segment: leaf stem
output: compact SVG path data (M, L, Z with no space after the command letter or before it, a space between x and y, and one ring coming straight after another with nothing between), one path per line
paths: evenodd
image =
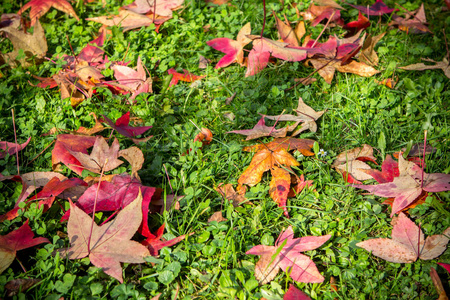
M425 161L426 149L427 134L427 130L424 130L424 144L422 160L422 167L421 184L421 189L423 189L424 172Z
M17 141L16 131L15 124L14 109L11 109L12 114L12 118L13 124L14 134L16 146L16 156L17 170L17 174L20 175L19 164L19 158L18 154L20 147Z
M88 255L89 255L91 251L90 244L92 236L93 227L95 222L95 218L96 208L100 186L102 182L102 179L101 181L104 172L104 168L108 162L108 158L106 158L100 174L100 177L94 201L94 205L92 215L92 219L89 237L87 246L88 250Z

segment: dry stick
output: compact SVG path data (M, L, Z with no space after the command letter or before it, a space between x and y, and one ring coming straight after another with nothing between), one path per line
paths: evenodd
M68 36L66 33L66 37L68 41L69 46L74 57L78 65L78 62L79 64L77 56L75 54L70 41Z
M284 108L281 114L280 114L272 128L270 132L269 133L269 137L270 135L275 128L275 127L277 124L282 115L284 114L285 110Z
M263 33L265 28L266 20L266 4L265 0L263 0L263 24L261 34L261 38L260 36L261 40L263 37Z
M422 168L421 185L421 190L423 187L424 171L426 150L427 133L427 130L424 130L424 145L422 161Z
M331 15L327 22L325 26L322 30L319 35L314 42L311 47L312 49L315 46L318 40L321 36L325 30L328 26L334 16L334 15L336 11L334 11Z
M53 146L53 142L54 144L56 140L54 140L39 153L29 162L28 161L27 166L37 159L40 155L42 155L52 144Z
M170 189L171 189L171 193L173 193L173 190L171 184L169 175L167 170L165 164L163 164L165 171L168 181Z
M415 19L420 23L422 23L422 21L420 20L408 10L399 4L397 3L394 4L396 5L403 9L405 12L407 14L414 19Z
M93 228L95 222L95 218L96 208L100 186L102 182L101 180L104 172L104 168L108 161L108 158L106 158L100 174L100 177L94 201L94 205L92 215L92 220L89 237L87 246L89 255L91 251L90 246Z
M296 83L291 87L284 90L284 92L291 90L300 84L307 81L310 77L319 71L324 68L328 65L334 60L332 59L331 58L328 62L321 67L319 69L315 70L305 78L304 79L299 81Z
M16 157L17 169L18 175L20 175L19 166L19 159L18 154L19 150L19 146L17 142L16 130L15 126L14 109L11 109L12 113L12 117L14 133L15 140L16 146Z
M446 57L447 55L447 60L450 60L450 57L448 45L446 37L445 28L443 30L444 37L446 48L447 53Z

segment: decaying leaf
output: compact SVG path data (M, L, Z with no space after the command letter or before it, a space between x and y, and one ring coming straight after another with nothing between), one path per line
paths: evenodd
M395 11L396 9L389 8L382 0L376 0L376 3L369 7L368 6L356 5L348 4L351 6L357 9L364 14L365 14L370 17L371 16L380 16L385 14L389 14Z
M265 116L265 118L272 120L301 122L303 123L300 128L293 132L291 136L295 136L308 129L309 129L313 132L317 132L317 125L315 121L322 116L325 111L321 111L317 112L309 106L304 103L301 96L298 101L298 105L295 111L298 116L287 114L276 116Z
M445 230L442 235L436 235L430 236L425 240L422 230L404 214L400 213L397 217L392 220L393 229L392 230L392 239L384 238L379 238L367 240L356 244L358 246L372 252L373 255L380 257L385 260L396 263L411 263L415 261L419 258L424 260L428 260L436 258L446 250L446 246L449 240L450 232L450 227Z
M269 194L273 200L277 203L279 207L283 209L284 215L289 218L289 214L286 207L287 203L287 199L290 191L291 181L291 177L290 173L286 169L274 166L270 169L272 177L269 188Z
M214 189L218 192L226 199L232 201L233 206L236 207L240 205L243 202L248 201L245 197L246 188L245 187L241 185L236 188L236 191L233 187L232 184L220 184Z
M287 133L289 127L285 127L280 129L275 129L274 126L270 127L265 125L265 119L264 121L265 116L263 115L261 119L258 122L252 129L241 130L237 130L226 132L229 133L234 133L243 135L247 136L246 140L249 140L267 136L280 137L285 137Z
M29 278L30 279L22 278L17 278L19 279L14 279L7 282L5 286L6 291L6 296L8 297L12 297L20 293L23 293L41 281L41 279L37 279Z
M10 26L2 27L0 29L0 33L3 33L11 42L13 46L13 51L6 53L0 53L0 61L3 61L7 63L12 67L16 67L20 65L27 67L31 65L40 63L45 56L48 49L44 31L39 21L38 20L33 28L33 33L29 33L25 28L19 28L20 22L18 23L13 21ZM21 57L20 53L24 53Z
M281 149L288 151L294 151L294 150L298 151L305 156L314 156L314 154L311 150L313 146L315 141L310 139L300 139L289 137L282 138L278 138L269 143L263 144L258 144L253 146L245 147L244 146L243 151L252 152L257 152L261 150L266 149L273 151Z
M218 212L214 212L212 216L209 218L207 222L209 223L214 221L219 222L229 221L227 219L223 217L222 212L223 211L216 211Z
M434 65L427 65L423 63L419 63L406 66L402 67L400 67L400 69L409 70L413 70L418 71L434 69L442 69L446 77L450 78L450 66L449 62L445 56L443 60L438 62L431 59L422 59L422 60L434 63Z
M276 16L275 12L273 12L274 17L275 17L277 29L281 40L283 41L281 42L287 43L291 46L298 47L300 46L300 41L306 32L305 26L303 21L299 21L296 26L293 30L289 23L287 24L281 20Z
M332 165L339 173L343 175L344 179L349 183L362 183L358 180L365 180L372 179L372 176L365 171L371 170L371 167L363 161L370 161L376 163L376 159L373 155L373 149L371 146L364 144L362 148L358 147L350 150L347 150L338 155Z
M394 14L392 18L394 20L388 24L391 26L398 26L399 29L408 33L432 33L426 25L427 23L423 2L420 7L415 14L408 12L407 17L403 18Z
M282 232L273 246L258 245L250 249L246 254L261 255L260 259L255 266L255 278L262 284L272 281L280 269L286 272L293 280L298 282L317 283L321 282L325 279L319 272L313 261L308 257L299 252L309 251L317 248L324 244L332 235L318 236L308 236L300 238L293 238L294 233L291 225L283 232Z
M380 35L374 36L368 35L363 44L361 51L357 57L359 61L371 66L377 66L379 61L378 55L375 51L375 46L381 39L386 33L381 33Z

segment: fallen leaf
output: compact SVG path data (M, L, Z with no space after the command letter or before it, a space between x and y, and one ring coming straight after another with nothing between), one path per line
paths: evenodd
M393 89L397 83L398 81L398 77L394 78L387 78L380 81L379 81L375 79L374 81L380 85L383 85L391 89Z
M148 221L149 205L152 199L157 199L160 195L156 188L142 185L138 179L134 178L127 174L121 174L113 177L111 182L105 181L99 182L94 184L88 188L75 204L79 208L88 214L93 212L95 200L96 202L96 211L114 211L118 212L131 203L137 196L141 192L143 198L142 205L142 224L139 231L143 236L147 237L152 236L148 226ZM68 210L61 219L62 222L69 218L71 212Z
M377 54L375 51L375 46L381 39L386 33L385 32L375 36L368 35L368 36L365 40L363 45L361 51L357 57L359 61L368 64L366 65L376 66L378 65L379 59Z
M51 243L47 238L40 237L38 238L34 238L34 234L28 224L28 219L21 227L3 236L0 236L0 274L7 269L14 260L16 256L16 252L25 249L29 248L42 243Z
M253 146L245 147L244 146L243 151L252 152L257 152L261 150L266 149L272 151L283 149L287 151L291 151L296 150L305 156L314 156L314 154L311 150L313 146L315 141L310 139L300 139L289 137L285 137L283 138L278 138L269 143L263 144L258 144Z
M423 2L420 7L414 16L412 12L408 12L408 16L405 18L403 18L394 14L392 18L393 21L389 23L389 26L398 26L399 29L408 33L412 33L416 34L423 33L433 33L429 29L425 24L427 23Z
M209 223L214 221L218 222L222 222L227 221L229 220L225 218L222 216L222 211L216 211L218 212L214 212L212 216L209 218L207 222Z
M433 174L422 173L422 170L419 166L412 162L406 161L403 156L399 156L399 168L400 176L394 178L392 182L384 183L376 185L354 185L354 187L366 190L377 196L386 197L394 197L395 199L392 208L391 216L392 216L411 204L421 195L423 191L430 192L438 192L450 190L450 174L433 173Z
M20 293L23 293L41 281L41 279L37 279L29 278L30 279L24 278L20 278L8 281L5 285L6 293L6 297L12 297Z
M156 235L151 234L151 236L141 243L143 245L147 247L150 253L150 255L154 256L158 256L158 254L159 250L165 247L169 247L174 245L183 240L186 236L187 235L181 235L170 240L164 240L162 237L164 230L165 226L164 224L157 230Z
M171 18L169 17L155 17L155 18L144 15L127 10L123 9L124 10L119 10L119 14L112 16L103 16L90 18L86 18L87 21L93 21L108 26L117 26L122 27L126 31L147 26L149 26L154 23L158 29L161 24Z
M365 171L368 174L379 183L384 183L391 182L395 179L394 178L399 176L400 175L398 166L398 162L392 159L391 155L386 155L386 159L383 162L381 166L381 171L373 169L372 169Z
M373 155L373 149L371 146L364 144L362 148L358 147L353 149L344 151L338 155L332 165L339 173L343 175L344 179L349 183L361 183L360 180L364 181L365 180L372 179L372 177L367 171L371 170L371 167L363 161L370 161L376 164L376 159Z
M185 0L160 0L156 1L142 0L136 0L129 5L122 7L128 10L141 14L145 14L151 12L159 16L172 17L172 11L177 9L181 7Z
M68 14L73 17L79 22L79 19L72 7L66 0L31 0L26 4L22 7L20 9L18 12L19 16L29 8L31 8L30 13L31 26L35 25L40 17L47 13L50 8L53 7L59 10Z
M314 122L323 115L324 111L317 112L309 106L305 104L301 97L300 97L298 101L298 107L294 110L298 116L287 114L275 116L265 116L265 118L272 120L302 122L302 126L297 130L293 132L291 136L295 136L306 130L310 129L313 133L317 131L317 124Z
M232 184L223 184L221 183L214 189L218 192L226 199L231 201L234 207L236 207L247 200L245 197L246 189L245 187L241 185L237 187L237 191L233 188Z
M92 218L70 201L71 214L68 224L68 234L70 239L71 247L60 251L61 255L69 259L80 259L88 256L92 264L97 267L102 268L105 273L115 278L123 284L122 270L120 262L133 263L141 263L145 262L143 257L151 255L146 247L135 241L130 240L136 232L142 221L142 196L140 190L137 198L119 212L114 219L100 226L92 222ZM93 227L91 232L91 223Z
M253 139L267 136L280 137L285 137L287 133L288 128L286 127L279 129L275 129L275 127L274 126L270 127L265 125L265 119L264 121L265 116L263 115L261 119L258 122L252 129L241 130L237 130L226 132L229 133L234 133L243 135L247 136L246 140L250 140Z
M21 193L16 201L13 209L3 215L0 216L0 222L7 220L12 220L17 216L17 212L19 208L19 204L24 201L38 188L46 185L52 178L56 177L60 180L64 180L68 178L59 173L53 172L31 172L24 174L20 175L6 176L0 176L0 182L7 180L18 182L22 183L22 189Z
M114 71L114 76L118 81L121 86L128 88L127 92L131 92L131 97L130 95L129 100L133 100L138 95L142 93L152 93L152 81L151 77L147 78L145 70L142 64L141 58L139 56L138 58L136 67L137 71L129 67L121 65L115 65L110 68Z
M141 142L145 142L149 140L152 136L145 137L145 138L138 139L134 138L144 133L153 126L149 126L135 127L129 126L130 120L130 111L118 118L114 124L114 122L104 115L103 116L105 122L119 133L124 136L130 138L135 144L139 144Z
M189 82L193 82L201 79L205 77L205 75L199 76L191 74L189 71L185 70L183 70L184 72L183 74L176 72L176 70L172 68L168 70L168 74L174 75L173 76L170 82L169 87L170 87L177 84L179 80L180 81Z
M292 284L291 283L288 290L285 294L283 298L283 300L311 300L311 298L309 297L303 292L298 289Z
M131 176L140 180L139 176L137 172L142 168L144 161L144 156L142 152L139 148L133 146L123 150L120 150L118 154L126 159L130 164L132 168L132 172Z
M228 38L218 38L208 41L207 45L213 48L226 54L226 55L219 60L215 67L216 69L225 67L235 62L243 66L244 56L243 57L244 52L242 48L252 41L246 36L251 34L251 23L249 22L242 27L237 36L237 40L233 40Z
M251 186L255 185L261 181L263 173L269 170L275 166L280 166L284 165L286 167L297 166L301 164L290 154L286 150L281 148L275 150L263 149L258 152L254 155L250 164L247 168L241 175L238 180L239 185L246 184Z
M450 298L448 298L442 283L437 272L436 271L432 266L430 269L430 276L432 280L437 292L439 296L438 300L447 300Z
M96 140L96 136L84 136L68 134L61 134L57 136L55 145L52 151L52 166L54 170L59 163L63 163L70 169L80 176L83 170L80 163L71 153L75 152L79 152L87 154L87 149L93 146Z
M202 146L208 145L212 140L213 136L211 131L207 128L201 128L201 132L196 135L194 139L194 142L198 141L202 143Z
M270 169L272 177L269 188L269 194L273 200L277 203L279 207L283 209L283 212L286 217L289 218L289 214L287 208L286 209L288 195L290 191L291 179L290 173L285 169L274 166Z
M353 21L348 23L343 26L343 28L347 30L349 35L352 35L359 31L363 29L365 29L370 26L370 22L369 19L364 16L363 16L361 12L359 12L358 19L357 21Z
M92 149L91 154L87 154L82 152L68 150L69 153L80 163L83 168L92 172L100 173L104 172L108 172L116 168L124 162L118 159L119 153L119 143L116 137L110 148L105 139L101 136L96 136L96 139Z
M366 6L347 4L357 9L361 12L369 16L380 16L385 14L389 14L397 10L398 9L392 9L387 6L382 0L376 0L376 3L369 7L367 6Z
M341 10L346 10L343 7L338 4L333 0L313 0L313 4L314 3L320 6L328 6Z
M258 245L250 249L246 254L261 255L260 259L255 266L255 278L262 284L272 281L280 269L286 272L295 282L316 283L323 282L324 278L319 272L313 261L308 257L299 252L309 251L317 248L324 244L332 235L318 236L308 236L300 238L293 238L294 235L292 226L289 226L286 231L282 232L273 246Z
M336 9L335 5L331 6L318 6L311 4L305 12L300 12L300 15L303 16L304 20L311 21L311 26L315 27L321 22L326 19L330 21L331 26L340 25L338 26L343 26L344 22L341 18L340 10Z
M444 263L438 263L438 265L439 265L446 269L448 273L449 272L450 274L450 264Z
M306 32L305 28L304 23L303 21L298 22L294 30L289 24L285 23L276 16L275 12L273 12L273 16L275 17L277 29L281 40L283 42L295 47L299 47L301 38L303 37Z
M22 150L27 146L31 139L31 137L29 137L26 142L25 142L22 144L18 144L10 142L0 141L0 159L3 158L8 154L11 156Z
M445 230L442 235L437 235L429 236L425 241L423 231L401 212L397 217L392 220L393 229L392 230L392 239L384 238L379 238L366 240L355 245L371 252L372 254L390 262L399 263L411 263L415 261L419 258L424 260L428 260L436 258L446 250L446 246L449 240L446 236L450 236L450 227Z
M48 49L44 31L39 21L35 24L32 34L23 29L18 27L14 21L10 26L0 28L0 33L4 33L11 42L13 46L13 51L6 53L0 53L0 61L3 60L12 67L16 67L20 65L27 67L42 62ZM24 54L21 58L20 56L20 51Z
M434 69L442 69L446 77L450 78L450 65L448 60L444 56L443 60L438 62L431 59L422 59L422 60L434 63L434 65L426 65L423 63L419 63L406 66L402 67L398 67L401 69L408 70L413 70L418 71Z
M341 65L341 60L319 59L310 59L305 62L307 63L311 63L316 70L318 70L319 75L329 84L331 84L334 74L335 70L345 73L352 73L364 77L370 77L381 72L372 67L360 62L352 61L348 64L344 65Z

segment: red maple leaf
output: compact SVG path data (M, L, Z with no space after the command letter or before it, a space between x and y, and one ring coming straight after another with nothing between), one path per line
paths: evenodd
M57 136L57 138L54 149L52 151L52 159L53 169L60 162L64 164L70 169L76 173L81 176L81 174L84 169L81 164L71 153L76 152L80 152L88 155L87 149L93 146L95 142L96 138L95 136L86 136L67 134L62 134Z
M164 232L165 225L163 224L157 231L155 235L152 234L144 241L141 244L147 247L149 251L152 256L157 256L160 249L164 247L168 247L172 246L176 244L185 238L185 235L182 235L167 241L165 240L161 240L162 236Z
M361 12L359 12L358 19L357 21L353 21L348 23L349 24L345 24L343 28L349 31L349 34L352 35L359 31L360 30L364 29L370 26L370 22L369 19L364 16L363 15Z
M395 199L392 208L391 216L392 216L407 207L425 192L438 192L450 190L450 174L444 174L438 173L428 174L422 171L422 170L419 166L412 162L406 161L403 156L399 156L399 176L394 178L392 182L390 182L374 185L353 185L354 187L366 190L377 196L386 197L394 197Z
M380 16L384 14L389 14L398 9L393 9L388 7L382 0L376 0L376 3L369 7L365 6L356 5L348 4L351 6L357 9L361 12L369 16Z
M24 144L19 144L8 142L2 141L4 142L0 142L0 159L5 157L7 153L10 155L12 155L25 148L28 144L31 139L31 137L29 137L26 142L22 143Z
M42 243L49 243L50 241L46 238L41 237L37 238L34 238L34 235L29 225L28 226L28 219L21 227L15 230L4 236L0 236L0 273L7 269L14 260L16 256L16 252L25 249L29 248Z
M332 235L318 236L308 236L300 238L293 238L294 235L292 226L289 226L279 237L273 246L258 245L250 249L246 254L261 255L260 259L255 266L255 277L262 284L272 281L280 269L287 272L293 280L298 282L315 283L323 282L324 278L319 272L313 261L308 257L300 253L318 248L329 239Z
M132 202L141 191L143 197L142 206L143 217L140 229L141 234L147 237L155 237L151 233L148 227L148 221L149 205L152 199L158 199L160 195L160 191L153 187L144 186L138 179L134 178L127 174L123 174L114 176L111 182L103 181L90 186L78 200L75 205L83 211L88 214L92 213L95 201L97 202L96 207L96 211L120 211ZM62 218L61 221L67 220L71 214L69 209Z
M246 36L251 34L251 27L250 22L241 28L237 36L237 40L233 40L228 38L218 38L208 41L207 44L211 47L226 54L226 55L222 57L216 65L215 68L222 68L227 66L235 62L239 63L240 65L244 65L244 53L243 48L252 41Z
M188 71L187 70L183 70L184 72L183 74L179 73L174 69L173 68L168 70L168 74L170 75L171 74L173 75L172 79L170 82L169 87L177 84L179 80L180 81L191 82L198 80L199 80L205 77L205 75L201 76L199 76L192 74Z
M103 116L105 122L119 133L124 136L128 137L134 141L137 144L141 142L145 142L153 136L144 137L146 138L137 139L135 137L144 133L153 126L147 126L135 127L129 126L130 118L130 111L118 118L115 123L110 119L104 115Z

